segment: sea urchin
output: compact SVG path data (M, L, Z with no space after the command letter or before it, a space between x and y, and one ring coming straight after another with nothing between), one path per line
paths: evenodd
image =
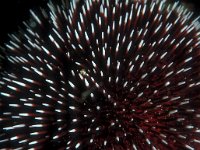
M10 35L11 39L5 46L6 56L6 68L1 72L0 83L0 108L1 112L0 121L0 148L30 149L44 149L48 147L56 149L125 149L144 150L187 149L191 150L200 148L200 42L200 29L199 18L194 19L193 14L178 2L172 4L165 0L152 1L148 0L100 0L70 1L64 0L61 5L50 2L48 6L48 11L43 9L38 13L31 11L32 18L29 22L25 23L26 29L21 29L19 33Z

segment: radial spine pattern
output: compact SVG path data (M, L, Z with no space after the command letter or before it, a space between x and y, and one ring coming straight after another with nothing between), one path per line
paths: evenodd
M31 11L31 21L24 23L27 29L22 29L16 34L11 34L9 42L5 45L7 62L4 69L1 73L0 80L0 148L31 149L44 149L49 147L56 149L113 149L120 150L124 149L145 150L151 150L186 149L190 150L199 149L200 145L200 29L199 18L194 18L192 13L178 2L170 3L165 0L152 1L148 0L100 0L70 1L64 0L61 5L50 2L47 11L43 9L39 12Z

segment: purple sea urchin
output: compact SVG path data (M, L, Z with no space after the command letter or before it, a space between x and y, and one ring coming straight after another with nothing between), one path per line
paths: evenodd
M30 148L43 149L48 147L60 149L133 149L137 150L146 149L198 149L200 145L200 101L200 60L200 32L198 19L192 18L192 13L178 3L170 4L163 0L156 1L138 0L128 0L124 1L118 0L89 0L72 2L63 1L62 5L56 5L49 3L49 12L42 10L39 15L31 11L33 21L25 24L27 28L16 35L11 35L11 40L6 46L7 66L1 74L0 83L1 91L0 104L1 111L0 122L0 148L11 148L26 149Z

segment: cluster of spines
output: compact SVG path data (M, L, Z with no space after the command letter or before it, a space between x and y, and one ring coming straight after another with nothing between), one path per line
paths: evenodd
M31 10L32 17L35 23L26 24L27 30L22 32L23 36L11 35L11 42L6 45L7 49L8 68L3 73L0 81L1 91L2 114L0 120L3 129L0 138L1 143L9 142L11 147L20 148L26 147L33 148L42 148L50 143L56 147L77 148L85 147L89 148L140 149L183 148L192 149L198 147L200 142L199 137L199 94L199 53L200 35L198 18L193 19L191 13L177 2L169 6L166 1L121 1L115 0L107 1L89 0L84 2L65 2L60 6L49 3L49 13L44 11L39 15Z

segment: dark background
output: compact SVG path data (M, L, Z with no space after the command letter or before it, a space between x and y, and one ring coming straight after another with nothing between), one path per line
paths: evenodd
M28 20L30 16L30 14L29 10L31 9L35 9L40 7L46 7L46 2L47 4L48 0L1 0L0 3L0 45L1 45L10 39L7 37L8 33L16 32L18 30L19 26L22 26L22 22Z
M40 7L38 6L45 7L46 7L46 2L47 4L48 0L1 0L0 5L0 45L1 45L7 41L9 40L7 34L10 33L17 31L19 26L22 25L22 21L28 20L30 15L29 14L29 9L34 9ZM180 0L190 4L189 7L193 7L196 13L200 15L200 0ZM56 0L52 0L54 1Z

